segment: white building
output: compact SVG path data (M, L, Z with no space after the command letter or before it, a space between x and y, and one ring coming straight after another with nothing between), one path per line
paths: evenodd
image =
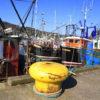
M94 39L93 42L93 49L100 49L100 39Z

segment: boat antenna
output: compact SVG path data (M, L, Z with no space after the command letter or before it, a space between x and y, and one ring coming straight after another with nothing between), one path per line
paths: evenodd
M35 9L34 15L34 19L35 31L35 38L37 34L36 25L37 20L38 8L38 0L36 0Z
M57 13L55 9L54 14L54 21L55 29L57 29Z
M59 29L57 32L57 27L58 29L57 24L57 12L55 8L54 15L54 25L55 33L58 33ZM57 36L54 34L53 37L54 38Z
M67 26L71 27L69 28L69 33L71 33L72 29L70 29L73 28L73 25L71 25L72 23L72 17L73 16L69 15L69 25Z
M46 22L44 18L44 12L42 12L41 15L42 16L41 21L41 25L42 37L45 35L43 34L45 29L44 29Z
M84 30L86 27L86 22L88 13L92 10L94 2L94 0L85 0L83 1L82 12L84 16Z

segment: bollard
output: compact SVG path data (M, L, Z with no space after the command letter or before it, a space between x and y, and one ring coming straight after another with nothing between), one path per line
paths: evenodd
M55 97L60 95L62 90L61 87L62 82L68 77L69 73L67 67L59 63L44 61L40 62L37 62L31 65L29 69L29 73L31 77L35 79L35 83L33 87L33 89L35 92L36 93L40 95L42 95L50 97Z

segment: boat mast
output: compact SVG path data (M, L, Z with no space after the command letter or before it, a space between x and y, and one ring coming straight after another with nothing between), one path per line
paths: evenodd
M55 9L54 14L54 29L57 30L57 13Z
M36 29L37 24L36 26L37 22L36 24L37 20L38 8L38 0L36 0L35 8L34 19L35 32L35 35L34 35L36 39L37 32Z
M47 33L46 35L45 32L45 28L46 22L44 18L44 12L42 12L41 15L42 16L41 21L41 25L42 37L45 37L46 40L47 37ZM45 36L43 35L45 34Z
M83 1L82 12L84 16L84 24L82 32L81 36L82 34L83 36L84 38L84 33L86 33L87 25L86 26L87 16L92 9L93 8L94 0L85 0Z

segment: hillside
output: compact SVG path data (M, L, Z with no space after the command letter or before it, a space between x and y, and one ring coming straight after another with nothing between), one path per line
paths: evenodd
M44 31L44 32L39 30L35 30L35 29L30 27L26 27L26 32L25 30L23 32L23 30L20 26L7 22L3 22L5 26L5 28L12 28L13 32L13 34L25 34L26 33L27 30L27 32L29 36L33 35L33 37L36 33L36 35L41 37L42 34L46 35L44 34L50 34L52 36L59 35L56 33L52 33ZM0 31L3 32L3 30L0 24Z

